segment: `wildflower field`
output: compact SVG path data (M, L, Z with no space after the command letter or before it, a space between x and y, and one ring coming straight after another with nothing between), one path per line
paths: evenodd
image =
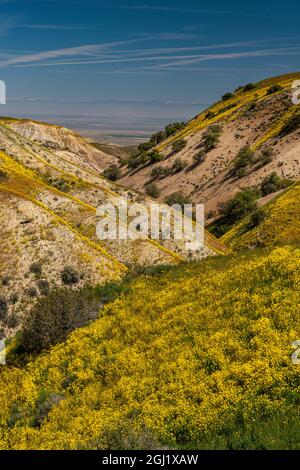
M101 449L148 448L300 449L300 366L292 363L292 342L300 338L299 302L300 298L300 248L294 245L247 252L163 269L160 274L142 276L131 281L117 299L103 308L95 322L72 333L65 343L59 344L22 367L2 366L0 373L0 449Z

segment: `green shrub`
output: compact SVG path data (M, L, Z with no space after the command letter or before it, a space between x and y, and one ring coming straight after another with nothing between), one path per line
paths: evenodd
M8 312L8 303L5 297L1 296L0 297L0 321L3 320L1 321L5 320Z
M8 175L4 170L0 169L0 181L4 181L8 179Z
M233 97L234 96L233 93L229 92L225 93L222 97L222 101L225 101Z
M117 180L121 177L121 173L120 170L117 165L114 164L112 165L103 171L103 176L112 181L116 181Z
M4 286L8 286L10 284L10 280L11 280L9 276L4 276L3 278L2 276L1 283Z
M267 92L268 95L278 92L284 89L283 88L281 85L274 85L270 87Z
M257 190L251 188L247 188L240 191L231 199L222 206L223 214L227 224L233 224L237 222L250 213L257 209L257 204L258 194Z
M257 208L250 216L249 222L247 228L250 229L254 228L258 226L266 219L267 215L264 209L262 208Z
M24 353L37 353L53 345L64 341L70 332L87 324L98 317L98 313L101 303L99 298L92 289L85 288L78 291L73 291L66 288L52 290L49 295L45 297L41 297L25 318L23 329L18 337L17 346L17 351Z
M185 122L181 121L183 122L175 122L170 124L165 127L165 130L166 134L168 137L174 134L180 130L185 126Z
M42 280L42 279L37 281L37 286L39 290L42 295L48 295L48 294L50 290L50 285L48 281L46 280Z
M149 154L150 160L151 163L155 163L163 160L164 158L164 156L157 151L153 151Z
M172 150L175 152L179 152L185 148L187 144L187 143L184 139L180 139L173 142L172 146Z
M286 187L290 184L290 182L286 180L282 180L277 174L276 172L273 172L265 178L264 179L261 184L261 190L262 196L266 196L267 195L278 191L285 188Z
M244 147L246 148L241 149L237 155L234 160L233 165L232 171L233 175L240 177L245 175L247 166L248 166L254 163L255 159L255 152L251 149L248 147Z
M161 191L155 183L148 183L145 188L146 194L154 198L160 197L159 196Z
M246 84L246 85L242 87L243 91L250 91L256 88L256 85L252 83L250 83Z
M182 158L176 158L172 166L173 171L175 172L179 172L186 168L188 164L187 163L186 161L181 159Z
M65 266L61 274L61 278L62 282L66 285L72 285L77 284L80 280L80 276L78 272L72 267L70 266Z
M37 262L38 263L32 263L29 268L29 271L34 274L38 276L40 276L42 273L42 267L41 263Z
M193 161L195 165L202 163L205 161L206 155L205 151L202 150L197 153L197 154L193 156Z
M157 167L153 168L150 174L151 177L157 179L159 179L166 176L170 173L170 169L165 167L159 166L155 166Z
M180 192L174 192L165 198L165 203L171 206L175 204L179 204L182 208L185 204L189 204L191 203L191 199L187 196Z
M213 149L219 144L220 140L221 131L222 129L220 125L216 124L208 128L206 132L203 137L203 144L205 148L205 151L208 152Z
M289 120L282 129L281 131L281 135L285 135L290 133L296 130L300 127L300 113L298 113L290 118Z
M28 296L32 298L34 298L38 296L38 292L36 288L32 286L33 287L30 287L25 291Z

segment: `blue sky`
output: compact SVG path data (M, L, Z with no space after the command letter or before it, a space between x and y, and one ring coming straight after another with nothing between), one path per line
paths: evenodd
M246 82L259 80L269 76L300 70L300 34L299 30L300 4L296 1L281 2L277 7L274 1L195 1L117 0L107 1L85 0L50 0L46 1L30 0L0 0L0 79L7 82L8 104L0 109L0 113L23 116L31 114L65 116L119 116L133 118L163 119L189 117L214 101L222 94Z

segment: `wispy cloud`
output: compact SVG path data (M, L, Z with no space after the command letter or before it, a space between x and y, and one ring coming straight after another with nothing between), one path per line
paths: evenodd
M18 16L5 17L1 17L0 15L0 37L3 37L7 35L11 30L15 28L18 22Z
M122 66L124 74L136 70L139 74L148 71L157 72L183 70L195 71L195 65L210 61L218 63L229 60L234 61L261 57L290 56L300 54L300 47L296 38L273 38L261 40L253 40L212 44L202 44L188 46L186 40L182 46L172 47L153 47L157 39L170 41L170 37L176 42L182 34L172 33L158 33L151 35L144 35L128 40L94 44L88 44L77 46L23 54L14 53L5 55L5 51L0 51L0 67L54 67L79 66L84 67L93 66L95 72L110 73L123 73L116 70L116 64ZM142 47L136 48L135 44L145 42L151 47ZM204 41L202 37L197 42Z
M89 30L93 28L89 25L79 25L73 24L75 25L51 24L29 24L23 23L25 24L19 24L15 26L21 29L52 30L62 30L66 31L83 30Z
M208 9L199 8L181 7L166 6L156 5L157 6L145 4L143 5L131 5L121 6L121 8L132 10L140 10L157 11L169 13L188 13L186 14L195 13L209 15L225 15L247 17L263 18L267 18L274 17L273 15L267 14L254 13L250 11L230 10ZM277 16L277 18L282 18L282 16Z

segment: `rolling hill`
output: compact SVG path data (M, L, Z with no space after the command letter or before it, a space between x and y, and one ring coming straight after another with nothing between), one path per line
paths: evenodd
M174 191L179 191L195 202L204 203L208 220L218 216L220 205L234 196L241 188L258 185L269 174L275 171L282 178L296 180L300 177L299 153L300 147L299 119L300 107L292 103L292 82L300 77L299 72L265 80L256 84L249 84L242 86L233 93L225 94L223 99L202 112L174 133L151 149L159 152L162 158L152 164L142 153L139 161L137 157L134 169L124 167L120 182L126 186L145 191L150 183L156 183L159 193L158 199L162 201ZM239 152L246 148L250 149L253 153L243 160ZM160 134L157 139L161 140Z
M250 251L239 255L213 258L196 263L188 263L165 270L159 275L139 277L131 282L115 302L107 305L94 323L71 334L66 342L56 346L20 368L3 366L0 375L0 448L5 449L170 449L183 448L206 449L300 449L299 397L299 367L292 363L292 342L299 338L300 321L299 316L300 249L290 247L281 247L262 251Z
M94 285L119 278L131 265L176 264L192 256L200 258L227 251L223 244L207 233L206 246L196 253L186 251L184 242L173 240L153 240L146 238L131 240L99 240L96 235L96 227L99 220L96 211L99 204L114 203L120 198L126 198L131 203L137 203L149 206L154 201L140 193L126 189L104 178L101 173L110 164L116 161L116 157L103 153L83 138L64 128L32 121L3 118L0 122L0 218L1 222L0 295L3 308L1 335L7 336L18 327L25 311L45 290L64 285L62 274L65 268L73 270L75 278L73 287L77 288L87 284Z

